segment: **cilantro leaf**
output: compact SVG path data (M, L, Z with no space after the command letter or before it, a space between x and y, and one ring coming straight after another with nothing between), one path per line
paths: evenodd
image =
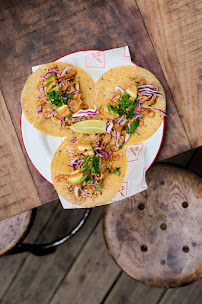
M57 106L58 107L62 106L63 102L63 98L59 95L61 91L61 90L56 91L52 90L50 91L48 91L47 94L48 100L51 101L51 105L53 106Z
M112 172L115 174L119 176L120 176L120 167L116 167L116 169Z
M131 134L129 133L134 133L137 128L139 124L139 120L136 120L136 119L131 123L130 128L130 130L127 126L126 133Z
M118 108L117 107L112 105L108 105L107 108L109 112L110 113L117 114L118 112Z
M101 186L97 184L96 187L96 189L101 189Z
M123 141L121 145L120 144L119 149L121 149L125 143L125 141Z
M91 184L95 181L93 179L89 179L88 181L87 179L87 184Z

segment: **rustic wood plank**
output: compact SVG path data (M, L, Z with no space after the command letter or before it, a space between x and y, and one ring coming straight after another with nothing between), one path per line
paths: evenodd
M199 0L190 1L192 0L175 1L165 0L149 0L145 1L137 0L138 5L142 15L164 72L172 93L190 142L193 149L202 145L202 130L201 109L202 102L200 91L201 91L200 72L200 62L202 47L202 41L201 37L202 23L201 13L202 9L202 2Z
M61 299L65 299L68 294L68 299L69 303L80 304L78 303L89 304L89 303L96 304L101 303L101 300L104 298L105 294L113 283L120 271L108 253L106 246L104 242L102 230L102 223L101 221L86 244L81 253L62 283L57 291L50 304L57 304L61 303Z
M187 286L175 289L169 289L162 298L162 300L157 304L175 304L173 303L182 304L199 304L201 303L202 295L202 280L199 280L199 281Z
M3 76L2 81L2 88L14 124L19 138L20 134L19 122L20 118L20 94L26 79L31 71L31 66L51 61L67 53L82 49L88 49L92 48L105 49L114 48L128 44L130 49L133 60L139 65L148 69L156 75L162 83L166 92L168 104L168 112L169 116L166 122L166 131L164 143L158 159L164 159L183 152L189 150L191 147L177 110L169 88L156 55L138 8L135 1L130 0L102 1L95 0L87 1L81 0L76 3L68 1L57 2L51 0L47 3L40 0L27 1L24 0L16 2L10 3L1 2L1 16L2 31L0 31L1 47L1 56L0 65ZM46 203L57 197L51 185L46 182L36 171L28 160L31 172L35 183L39 192L42 203ZM16 60L12 60L15 55Z
M162 295L165 291L161 289L155 288L150 287L140 283L126 275L127 274L123 273L122 274L118 281L112 290L109 295L103 303L104 304L109 304L113 303L120 304L126 303L124 304L131 304L135 303L142 304L151 303L149 304L154 304L158 303L159 300Z
M7 304L5 303L13 304L17 303L27 304L28 301L30 304L41 303L49 303L51 298L63 280L67 273L74 263L76 259L98 222L99 222L103 212L103 207L99 207L94 209L82 229L71 239L66 243L58 247L55 253L47 256L39 257L29 254L27 258L24 262L16 276L15 280L12 283L1 301L2 304ZM38 239L38 242L45 242L50 241L60 236L65 234L78 223L78 217L83 214L83 210L63 210L59 204L56 210ZM103 245L105 247L104 242Z
M0 301L14 280L21 268L21 267L28 255L27 253L21 253L23 254L3 256L0 260L1 269L0 282ZM36 242L37 238L38 238L42 231L44 226L46 226L47 222L55 208L58 203L58 200L57 202L41 207L37 209L37 216L36 216L34 224L31 231L26 238L26 241L32 243Z
M1 128L0 139L1 144L0 149L0 157L1 161L0 174L0 220L9 217L27 210L41 205L41 202L24 157L16 134L3 97L0 91L0 130Z

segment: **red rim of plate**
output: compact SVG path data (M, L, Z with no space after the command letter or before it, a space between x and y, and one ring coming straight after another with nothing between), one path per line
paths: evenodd
M35 166L32 161L26 149L23 138L22 133L21 120L22 122L22 111L21 109L20 125L21 137L24 148L27 155L30 161L39 174L49 183L52 185L54 185L44 177ZM146 172L151 168L155 161L159 153L162 146L165 133L165 116L163 120L164 121L163 128L163 132L161 142L157 153L153 161L149 167ZM53 61L54 62L68 55L79 52L90 51L103 51L105 50L95 49L90 49L86 50L82 50L69 53L60 57ZM136 66L138 65L133 62L134 61L130 61Z

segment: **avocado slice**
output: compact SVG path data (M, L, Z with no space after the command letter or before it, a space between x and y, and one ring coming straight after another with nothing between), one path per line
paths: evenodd
M47 79L48 80L53 77L56 78L55 73L53 73L49 75Z
M68 179L69 182L79 184L84 180L86 179L87 175L83 175L83 173L74 171L73 173L72 171Z
M58 113L66 107L67 107L67 105L63 105L59 107L54 110Z
M112 119L117 118L120 116L118 114L114 114L109 112L107 107L103 109L105 110L102 111L102 113L106 118Z
M130 95L130 96L135 98L136 99L137 98L137 94L138 90L136 85L133 86L135 87L130 86L130 88L126 89L126 93Z
M78 150L82 152L86 155L93 156L95 155L94 151L91 146L91 145L84 143L80 143L82 142L78 143Z

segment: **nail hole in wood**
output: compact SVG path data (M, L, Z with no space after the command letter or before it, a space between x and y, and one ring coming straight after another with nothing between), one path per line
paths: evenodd
M145 205L142 203L141 202L138 206L139 210L144 210L145 209Z
M142 245L141 247L141 251L146 252L148 249L146 245Z
M162 230L166 230L167 229L167 225L164 223L163 222L160 226L160 227Z
M182 205L183 208L187 208L188 206L188 202L183 202Z
M161 260L161 265L165 265L165 260Z
M187 246L183 246L183 251L186 253L190 252L189 251L189 247Z

